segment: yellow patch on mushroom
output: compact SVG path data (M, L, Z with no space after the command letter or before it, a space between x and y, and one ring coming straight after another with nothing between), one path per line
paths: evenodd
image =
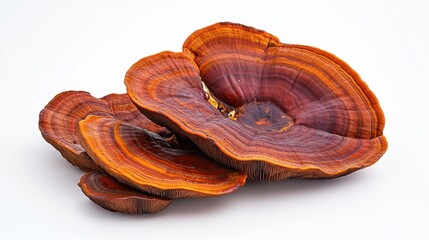
M205 97L208 102L214 107L217 109L219 109L219 105L218 103L212 96L209 89L208 88L205 84L205 83L201 81L203 88L204 93L205 91Z

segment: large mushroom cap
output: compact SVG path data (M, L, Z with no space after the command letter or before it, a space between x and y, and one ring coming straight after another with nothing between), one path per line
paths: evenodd
M219 23L194 32L185 42L182 53L164 52L144 58L132 66L126 75L125 82L129 96L139 109L152 120L188 137L207 154L222 163L247 172L250 179L276 180L292 177L327 178L340 176L375 163L387 149L387 142L383 134L384 116L376 97L353 69L334 55L319 49L307 46L284 44L271 34L246 26L228 23Z
M79 123L80 129L80 137L82 145L94 161L108 173L120 181L130 186L155 195L169 198L214 196L233 192L245 183L246 174L217 164L195 148L195 151L179 149L157 134L145 130L134 125L130 124L107 117L89 116Z
M87 173L81 177L80 181L78 184L85 195L95 203L104 208L109 210L133 214L144 213L154 213L164 209L170 204L170 200L165 198L158 197L141 192L122 184L108 174L93 171Z
M162 135L168 135L169 131L165 128L155 124L141 114L130 100L127 94L110 94L100 99L91 96L88 92L80 91L68 91L57 94L40 113L39 118L39 128L45 140L57 149L69 162L85 171L94 170L103 171L90 158L80 144L78 133L78 123L89 115L109 116L124 121L131 123Z

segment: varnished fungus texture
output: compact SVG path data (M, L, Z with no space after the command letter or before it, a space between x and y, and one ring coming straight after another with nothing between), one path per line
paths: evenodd
M100 206L108 210L132 214L147 213L155 213L165 208L170 204L170 200L166 198L163 198L144 193L122 184L108 174L92 171L83 175L78 184L85 195L94 202Z
M129 122L136 125L167 136L170 132L165 128L157 125L152 122L137 110L126 94L111 94L99 99L92 96L88 93L83 91L66 91L55 96L40 113L39 118L39 128L45 140L55 147L70 163L86 171L91 170L95 170L102 171L102 169L95 164L86 153L80 144L78 136L78 122L84 119L88 115L108 116L117 119Z
M245 183L246 174L216 164L199 151L190 151L178 149L159 135L130 124L110 118L93 116L89 116L79 123L80 129L80 138L83 146L93 160L108 173L123 183L149 193L159 196L171 198L214 196L232 192Z
M357 138L373 138L381 135L384 124L384 117L376 98L359 76L343 61L331 54L316 48L305 46L281 44L277 37L260 30L236 24L225 23L213 25L195 32L185 41L184 50L192 53L201 73L201 77L213 94L228 104L238 107L250 102L273 102L296 119L296 123L302 125L345 136Z
M384 116L376 97L355 71L344 62L333 55L317 48L280 43L277 37L263 31L237 24L219 23L194 32L184 43L184 53L163 52L142 59L132 66L126 75L125 82L129 96L141 111L151 119L189 137L200 149L219 162L246 172L249 178L255 180L277 180L291 177L328 178L340 176L375 163L387 149L387 142L383 134ZM220 109L217 105L226 105L227 114ZM207 87L204 91L201 79Z
M113 112L114 118L131 124L145 129L152 132L156 133L162 136L170 136L173 134L165 128L156 124L151 121L137 109L135 105L131 101L127 94L110 94L100 99L107 102ZM90 115L96 115L95 113Z

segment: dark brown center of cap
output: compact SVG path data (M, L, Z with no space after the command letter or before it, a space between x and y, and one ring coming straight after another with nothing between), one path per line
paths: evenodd
M252 102L254 103L249 103L237 108L234 117L237 121L241 123L250 127L255 128L262 130L278 132L282 132L286 130L294 124L294 119L286 113L275 104L271 102Z

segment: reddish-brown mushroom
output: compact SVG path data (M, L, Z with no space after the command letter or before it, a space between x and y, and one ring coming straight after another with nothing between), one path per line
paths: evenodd
M170 203L169 199L158 197L141 192L122 184L108 174L93 171L87 173L81 177L80 181L78 184L85 195L98 205L109 210L133 214L144 213L155 213L167 207Z
M214 196L233 192L245 183L246 174L239 171L230 169L217 164L197 150L182 150L171 144L157 134L133 125L107 117L95 116L89 116L79 123L80 137L82 145L92 159L108 173L123 183L146 192L163 197L169 198Z
M375 96L355 71L343 61L332 54L313 47L280 43L278 38L266 32L242 25L227 23L219 23L194 32L185 42L182 53L164 52L144 58L132 66L126 75L125 82L129 96L141 111L152 120L188 137L204 152L219 162L246 172L252 180L277 180L290 177L327 178L340 176L375 163L387 149L387 141L383 135L384 117L382 110Z
M103 171L88 156L80 144L78 136L78 122L83 119L89 114L93 115L108 116L131 123L162 135L167 135L171 133L165 128L155 124L148 119L136 109L126 94L111 94L99 99L92 96L89 93L81 91L66 91L55 96L40 113L39 120L39 128L45 140L53 146L72 164L86 171L93 170Z

